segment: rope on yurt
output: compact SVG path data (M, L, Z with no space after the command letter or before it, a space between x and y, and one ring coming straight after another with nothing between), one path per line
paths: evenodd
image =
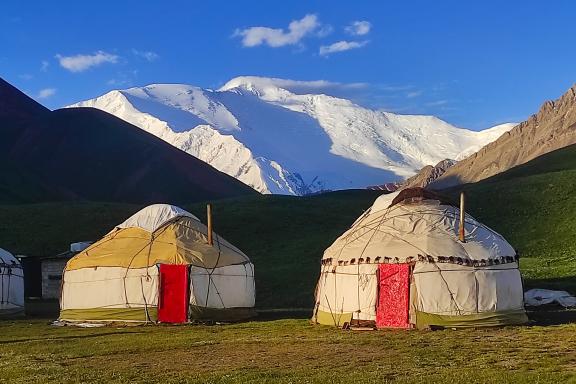
M219 263L221 256L220 239L218 235L215 236L218 247L218 256L216 262L211 270L208 274L208 286L206 295L206 299L205 302L207 307L208 305L208 301L210 290L210 284L212 283L221 302L223 308L226 308L219 292L216 285L213 281L212 279L212 275L217 267Z
M327 304L330 311L331 316L333 320L334 326L336 327L338 326L338 322L337 322L333 312L329 301L327 295L325 295Z
M0 304L11 304L18 307L23 307L23 305L16 303L11 301L10 297L12 276L23 278L24 277L13 273L13 269L22 269L20 266L14 263L10 265L3 262L0 266L0 279L2 280L0 290ZM5 285L4 278L6 276L7 283Z
M152 233L151 235L151 239L148 243L132 256L126 268L126 271L122 279L124 291L124 295L125 300L124 301L124 305L128 308L131 303L129 301L127 296L127 292L126 283L127 275L134 260L145 248L150 246L150 245L154 239L154 235ZM146 272L148 275L148 264L146 267Z
M248 280L249 282L248 268L247 266L252 263L246 262L245 262L241 265L244 267L245 273L244 275L245 279L245 290L248 290ZM255 285L253 268L251 265L250 268L252 272L252 280L251 278L252 284L251 283L253 291L255 294ZM242 276L240 275L230 275L233 276Z
M319 296L320 292L322 292L325 290L327 278L328 275L326 271L326 265L322 265L324 266L321 266L321 271L320 276L316 285L315 290L314 296L316 301L315 300L314 318L317 323L317 316L318 308L320 307L321 299ZM322 287L319 286L322 284Z
M245 273L244 271L245 283L245 290L249 289L248 288L247 283L248 285L248 274L247 270L246 263L241 265L243 266Z
M8 268L8 272L7 277L8 275L7 292L6 303L9 304L10 302L10 294L11 276L11 272L12 274L11 268Z
M476 295L476 313L479 313L479 284L475 271L474 272L475 283Z
M441 221L442 217L447 217L454 220L459 220L459 214L456 213L457 207L449 207L442 210L442 215L436 210L427 209L423 209L416 211L408 212L404 214L391 217L394 218L409 215L413 215L417 214L420 216L427 214L431 216L439 216ZM489 232L493 235L505 241L504 237L489 227L482 223L477 221L470 215L466 212L465 219L465 223L474 227L481 228ZM423 217L421 217L422 220L427 220ZM450 234L452 232L445 231ZM402 208L401 206L398 208Z
M150 314L149 313L148 309L148 305L145 294L142 280L143 276L140 276L141 287L142 299L143 297L145 311L146 317L146 324L150 322L151 322ZM145 277L148 279L149 278L149 274Z
M0 300L0 304L4 304L4 278L5 274L4 272L5 268L2 268L1 271L0 275L1 283L0 291L1 293Z
M320 276L315 287L314 293L315 303L313 311L313 318L317 323L317 313L319 305L319 303L318 296L320 283L324 274L323 267L322 265L321 267L321 271Z
M340 254L344 248L353 241L355 241L366 233L360 235L353 239L349 239L350 235L351 235L361 229L368 229L377 232L384 232L379 228L385 227L383 228L396 229L392 226L388 225L384 225L385 222L398 217L407 216L411 216L415 214L415 212L408 212L388 217L386 215L391 209L390 207L386 213L378 218L373 220L370 222L365 224L356 231L350 234L345 244L341 247ZM386 232L388 235L392 236L417 249L422 253L426 253L423 250L399 236L389 232ZM437 211L432 210L428 211L418 211L419 214L426 213L437 215ZM427 220L423 217L420 218L426 221L430 226L436 227L436 224ZM396 210L406 210L401 206L396 206ZM495 233L486 226L485 229L489 230L493 233ZM361 254L362 256L367 246L367 244ZM469 255L463 247L464 252ZM472 225L476 223L468 222ZM449 213L454 214L454 211ZM376 233L372 233L371 240L372 236Z
M221 249L224 248L247 257L244 253L233 245L227 245L226 242L221 242L222 239L219 239L219 246ZM180 223L178 224L188 229L190 229L196 232L197 232L204 234L198 230L198 229L191 226L187 225L184 223Z
M214 280L212 279L212 275L213 275L221 257L220 240L219 236L216 236L216 240L218 244L218 247L219 251L218 258L214 267L209 276L212 283L221 302L223 308L226 308L221 295L216 285Z
M1 282L0 291L0 304L4 304L4 279L5 271L7 267L7 264L5 260L0 256L0 278Z
M447 281L446 280L442 273L442 271L436 263L432 263L438 270L440 276L442 280L445 284L448 291L450 295L451 300L453 303L459 316L462 314L461 308L458 305L454 297L455 296L453 292L451 291Z
M371 242L376 233L377 229L384 220L384 216L380 217L380 221L376 227L374 228L367 227L373 231L370 237L364 246L360 254L359 259L362 258L368 246ZM356 281L357 289L357 308L356 312L359 313L361 312L360 303L360 261L357 265L357 283ZM344 249L349 243L348 242L342 246L339 253L338 259L339 259Z

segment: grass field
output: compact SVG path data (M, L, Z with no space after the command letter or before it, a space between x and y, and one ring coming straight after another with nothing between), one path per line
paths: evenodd
M376 332L342 331L327 327L309 325L307 320L291 319L254 322L222 326L149 326L87 329L52 327L41 321L24 321L13 323L0 323L0 381L8 383L74 383L78 382L107 383L141 382L158 383L348 383L360 382L387 383L565 383L576 379L576 324L548 327L509 327L500 329L421 332L413 331L380 331Z
M429 382L512 383L555 383L576 382L576 312L567 311L555 313L543 311L530 314L537 321L530 326L483 330L405 331L352 332L311 325L304 319L309 313L277 315L274 320L261 315L259 321L223 326L151 326L87 329L48 326L48 319L0 322L0 382L21 383L113 382L212 383L276 382L287 383L368 382L425 383ZM367 191L345 191L309 197L264 196L214 202L215 229L244 250L256 265L258 308L311 308L321 252L372 203L379 193ZM472 214L504 235L520 251L522 271L527 287L551 287L576 292L576 196L576 150L568 148L483 182L467 186L469 210ZM32 255L49 255L61 252L73 241L96 239L137 210L138 206L101 203L48 204L0 206L0 245L17 253ZM204 220L204 204L185 207Z

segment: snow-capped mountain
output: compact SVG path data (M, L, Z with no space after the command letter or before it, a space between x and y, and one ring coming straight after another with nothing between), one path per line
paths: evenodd
M413 175L425 165L434 164L445 158L463 158L492 141L514 126L506 124L479 132L457 128L433 116L400 115L364 108L348 100L321 94L301 94L294 90L295 81L254 77L237 77L217 90L203 89L195 86L178 84L159 84L113 91L97 98L74 104L69 107L94 107L115 115L155 135L264 193L274 193L299 195L326 190L358 188L400 180Z

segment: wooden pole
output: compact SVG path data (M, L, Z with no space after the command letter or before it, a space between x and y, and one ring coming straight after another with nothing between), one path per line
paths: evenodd
M207 204L207 217L208 237L208 243L209 245L213 245L213 237L212 218L212 213L211 204Z
M461 242L465 242L465 193L463 190L460 195L460 213L459 234L459 239Z

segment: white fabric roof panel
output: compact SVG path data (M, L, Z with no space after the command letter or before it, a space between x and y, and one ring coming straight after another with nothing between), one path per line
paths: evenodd
M322 259L336 265L340 262L358 262L358 258L363 258L362 262L385 262L385 258L392 262L407 262L410 257L418 261L419 256L425 257L432 256L436 262L451 257L455 260L460 259L467 262L486 260L496 260L506 257L515 257L516 253L514 249L501 235L477 221L471 215L466 215L465 230L465 242L460 242L458 238L460 212L458 208L442 204L436 200L424 200L414 203L402 202L383 210L381 206L383 198L379 198L368 212L355 222L353 226L340 237L325 252Z
M155 204L146 207L136 213L122 223L116 226L116 228L128 228L132 227L141 228L150 232L153 232L159 228L167 222L179 217L189 217L194 219L200 221L197 217L183 209L176 206L165 204Z

